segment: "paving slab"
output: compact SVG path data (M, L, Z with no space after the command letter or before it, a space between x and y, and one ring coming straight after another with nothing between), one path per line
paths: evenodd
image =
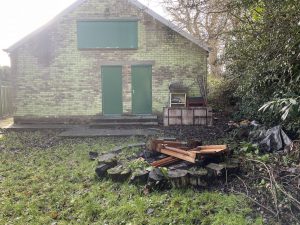
M60 124L59 124L12 124L12 125L6 128L6 129L11 131L15 131L40 130L66 130L70 129L81 128L81 126L79 125Z
M74 128L76 129L71 129L63 132L58 136L63 137L120 137L139 136L152 136L158 134L158 132L154 130L148 129L101 129L81 128Z
M14 122L13 119L14 118L1 118L0 121L0 128L2 129L6 129L12 126Z

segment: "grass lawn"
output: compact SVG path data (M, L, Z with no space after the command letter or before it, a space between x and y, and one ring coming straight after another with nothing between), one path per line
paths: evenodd
M7 133L0 140L0 224L60 224L110 224L114 225L127 224L137 225L148 224L216 224L240 225L247 224L262 224L262 219L254 215L249 203L242 196L228 195L217 192L198 192L191 189L187 190L174 190L153 192L148 195L143 194L143 187L124 184L117 184L107 180L98 180L95 176L96 163L88 160L88 151L106 152L116 146L137 142L139 140L131 139L98 138L92 139L59 139L55 133L24 132L22 133Z

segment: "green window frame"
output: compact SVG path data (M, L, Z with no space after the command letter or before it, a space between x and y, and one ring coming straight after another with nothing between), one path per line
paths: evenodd
M77 21L77 32L78 48L81 49L138 49L138 20L97 20L95 21Z

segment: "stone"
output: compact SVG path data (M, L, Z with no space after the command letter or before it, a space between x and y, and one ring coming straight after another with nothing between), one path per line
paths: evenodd
M184 188L188 186L189 182L188 171L186 170L170 170L168 173L168 178L170 181L173 187L178 188Z
M112 153L118 154L125 148L121 146L117 146L119 147L115 147L112 151Z
M99 165L104 164L111 165L111 167L113 167L117 165L117 155L113 153L109 153L102 155L98 157L98 163Z
M240 164L234 163L224 162L226 163L221 163L220 165L224 166L225 170L230 173L238 172L239 168L240 168L239 165Z
M148 210L147 208L147 213L148 215L152 215L153 214L155 210L153 208L149 208Z
M113 181L118 182L122 182L126 181L129 177L131 173L131 170L129 168L125 168L121 165L112 168L108 170L107 171L108 177L112 179Z
M89 156L90 160L94 160L92 161L96 160L99 155L99 153L97 152L89 152Z
M137 147L142 148L146 146L146 143L142 142L141 143L137 143L128 145L128 148L133 148Z
M151 181L158 182L156 181L161 181L165 179L165 177L161 171L160 169L156 168L154 168L154 169L150 171L149 176L149 180Z
M98 166L95 171L97 175L99 178L103 178L107 176L107 172L109 169L113 167L113 165L111 164L102 164Z
M184 161L180 162L179 160L179 162L173 165L168 167L170 170L174 170L181 169L185 170L189 168L191 164L192 165L194 164Z
M211 176L220 176L224 173L225 169L225 166L221 164L220 164L211 163L207 165L206 168L208 172L208 175Z
M137 184L145 184L147 182L149 175L149 171L143 170L137 170L133 172L130 179L130 183Z
M188 171L189 175L189 181L192 186L199 187L206 187L207 185L207 179L208 171L205 169L199 168L201 169L194 169L194 168Z

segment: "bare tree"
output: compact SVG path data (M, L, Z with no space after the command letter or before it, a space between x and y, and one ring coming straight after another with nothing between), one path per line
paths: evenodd
M161 3L167 12L171 17L172 21L185 30L199 39L206 42L210 48L210 52L208 61L209 65L210 73L215 76L221 76L224 71L224 68L220 60L220 58L223 53L223 48L225 44L225 40L224 36L230 27L230 17L227 11L228 0L161 0Z

